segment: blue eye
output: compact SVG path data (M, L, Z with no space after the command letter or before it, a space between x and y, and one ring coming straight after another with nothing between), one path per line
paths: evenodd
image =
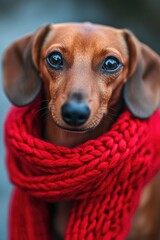
M106 58L102 65L102 70L107 73L110 74L114 74L116 72L122 67L122 64L116 57L110 56Z
M54 69L57 70L62 70L64 63L63 58L60 52L55 51L51 53L47 56L46 60L49 66Z

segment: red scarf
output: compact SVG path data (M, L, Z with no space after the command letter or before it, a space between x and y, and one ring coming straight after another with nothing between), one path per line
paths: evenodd
M11 181L15 186L11 200L9 228L9 240L48 240L53 239L52 230L52 218L50 208L50 203L61 200L73 200L73 205L66 231L65 239L70 240L108 240L112 239L119 240L125 239L129 230L131 218L137 207L142 188L157 172L160 168L160 114L158 110L149 120L141 120L134 118L126 109L120 116L117 121L107 133L94 140L90 140L83 144L73 149L54 145L44 141L41 138L41 120L35 103L31 105L23 108L12 108L8 116L5 127L5 133L7 148L7 164L9 176Z

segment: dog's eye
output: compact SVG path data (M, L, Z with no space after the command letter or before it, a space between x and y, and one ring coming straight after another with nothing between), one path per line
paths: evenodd
M102 70L107 73L111 74L117 72L122 66L122 64L116 57L110 56L106 58L102 65Z
M55 52L50 53L47 57L46 60L50 67L56 70L62 70L63 66L63 58L60 52L55 51Z

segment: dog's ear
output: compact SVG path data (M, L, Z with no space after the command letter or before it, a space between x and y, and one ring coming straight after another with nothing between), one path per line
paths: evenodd
M7 95L13 104L19 106L23 106L27 105L33 101L36 97L40 90L41 86L41 80L38 73L38 60L40 52L41 47L43 43L45 37L49 30L50 25L40 28L34 33L26 36L16 41L10 46L6 50L3 57L3 81L4 89Z
M146 45L138 41L138 40L132 33L127 30L124 30L123 33L128 49L129 59L129 70L128 79L124 87L123 96L124 96L124 100L126 104L130 110L136 117L142 118L147 118L152 115L158 106L159 102L160 94L160 57Z

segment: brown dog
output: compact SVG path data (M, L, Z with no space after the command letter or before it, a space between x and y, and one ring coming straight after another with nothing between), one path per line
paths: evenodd
M48 25L39 29L38 31L15 42L8 48L4 55L4 88L10 100L17 106L23 106L30 103L34 100L41 89L44 90L44 99L50 113L44 118L44 138L52 143L72 148L90 139L94 139L108 130L116 119L123 108L124 102L135 116L141 118L148 118L156 109L159 102L160 80L160 57L145 45L139 42L135 36L127 30L120 30L100 25L96 25L89 23L79 24L66 24ZM153 183L147 190L145 201L141 201L139 213L135 219L132 229L132 233L133 239L147 239L154 240L155 228L149 224L157 222L156 217L153 213L157 210L152 202L153 198ZM69 212L69 203L57 203L56 222L54 226L59 235L63 237ZM140 224L138 220L145 216L144 224ZM151 239L146 237L152 235ZM150 226L149 231L147 226Z

